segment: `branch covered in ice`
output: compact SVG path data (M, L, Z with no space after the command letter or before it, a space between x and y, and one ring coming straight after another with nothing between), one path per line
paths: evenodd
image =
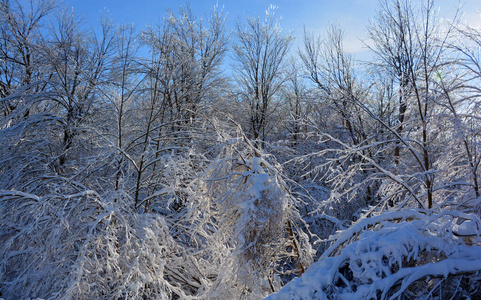
M408 293L418 298L428 295L453 295L460 290L468 296L473 285L481 284L481 276L477 276L481 270L481 221L476 215L445 211L439 214L426 215L420 211L411 210L384 214L368 219L362 219L348 229L340 232L331 237L333 244L323 255L320 260L311 266L302 277L295 279L284 287L279 293L270 295L267 299L373 299L394 299L403 294ZM461 233L469 233L470 238L458 238ZM463 280L463 275L475 275Z

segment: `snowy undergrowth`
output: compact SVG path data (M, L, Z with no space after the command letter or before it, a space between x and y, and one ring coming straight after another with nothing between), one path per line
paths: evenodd
M301 219L294 206L296 200L290 194L286 185L281 176L281 172L272 157L266 155L251 145L245 137L229 139L220 154L207 169L199 189L192 199L189 214L183 219L187 221L197 220L192 240L197 238L200 244L204 244L197 257L199 265L204 267L203 274L212 274L213 279L203 293L198 295L203 299L259 299L275 291L279 290L285 278L291 278L303 268L311 264L313 252L307 236L297 226Z
M481 221L476 215L450 211L430 215L418 210L390 212L373 217L360 219L353 226L330 237L333 243L323 254L319 261L315 263L299 278L294 279L278 293L270 295L267 299L414 299L448 299L453 295L473 299L481 296Z
M137 214L130 209L123 197L112 197L104 200L96 192L87 190L76 194L64 195L50 195L41 197L16 191L1 191L0 196L0 245L0 280L3 297L10 299L42 298L49 299L139 299L153 296L165 299L169 298L176 289L164 279L164 269L167 259L175 245L168 233L168 229L163 219L156 214Z
M55 179L35 181L21 191L0 191L0 292L5 299L34 298L59 299L258 299L280 289L283 284L301 272L312 263L313 252L296 207L296 199L291 195L274 158L260 152L244 137L229 139L218 156L204 171L200 178L181 180L185 194L183 205L169 215L134 208L133 198L119 191L104 195L66 180ZM152 207L157 208L165 198L152 198ZM175 182L170 185L173 191L179 185Z

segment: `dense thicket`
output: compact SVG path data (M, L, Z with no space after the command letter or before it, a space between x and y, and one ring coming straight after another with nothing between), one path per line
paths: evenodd
M301 49L292 49L293 36L283 31L274 6L265 15L239 20L231 33L226 24L226 13L217 6L204 18L197 17L187 5L164 13L161 22L139 33L133 26L117 25L104 16L96 27L86 26L74 12L66 10L52 0L32 1L23 7L18 1L0 0L0 297L7 299L31 298L68 299L207 299L261 298L275 292L318 260L303 279L294 280L284 291L271 297L335 299L345 297L393 299L481 297L481 190L481 113L481 30L469 26L456 16L449 22L439 20L433 0L414 4L407 0L380 0L377 13L366 30L372 61L359 63L343 47L343 30L334 24L319 38L305 31ZM228 65L224 57L233 51Z

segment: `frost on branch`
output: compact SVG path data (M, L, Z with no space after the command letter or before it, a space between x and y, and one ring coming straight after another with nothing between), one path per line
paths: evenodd
M116 197L116 201L109 199L103 199L93 191L85 191L69 195L52 195L41 197L16 191L1 191L0 196L0 245L0 279L3 296L7 299L22 299L39 297L49 299L88 299L123 298L138 299L154 295L161 298L168 298L171 294L170 286L163 277L166 260L175 245L168 234L167 225L160 216L151 214L136 214L128 210L124 197Z
M439 214L426 215L423 211L412 210L406 211L386 213L370 218L362 218L349 228L331 236L332 244L324 253L320 260L311 266L301 278L295 279L283 288L279 293L271 295L268 299L397 299L401 296L408 296L414 299L442 298L447 299L455 295L472 299L481 297L481 273L481 221L476 215L445 211Z
M208 298L225 299L236 298L240 296L257 298L265 296L279 289L282 279L302 272L312 261L312 251L306 235L297 226L299 221L295 206L295 199L289 194L286 184L282 179L279 169L268 161L269 157L253 147L245 137L229 140L224 148L207 170L199 194L194 201L188 220L198 219L196 235L199 240L205 239L207 244L199 263L206 266L208 261L217 261L216 270L212 269L205 273L215 274L215 278L204 296Z

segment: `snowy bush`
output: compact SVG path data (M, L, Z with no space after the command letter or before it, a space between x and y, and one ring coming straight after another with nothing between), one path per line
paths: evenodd
M228 140L226 145L217 158L206 170L204 179L199 181L199 189L191 203L188 214L183 220L197 220L190 241L195 240L200 244L206 243L198 256L198 264L205 266L205 274L211 274L212 281L202 297L221 299L243 297L249 298L265 296L279 289L282 283L282 277L302 272L312 261L312 252L307 236L297 227L299 216L293 205L296 200L290 195L277 167L269 162L269 157L254 147L246 138L242 137Z
M122 195L103 199L93 191L84 191L70 195L52 195L41 197L16 191L1 191L0 196L0 213L2 217L0 221L0 287L5 299L21 299L39 297L47 299L59 299L144 298L167 298L171 296L173 287L164 279L164 269L167 258L175 247L164 220L156 214L135 214L130 209Z
M349 228L330 237L333 245L325 251L320 260L311 266L302 277L295 279L284 287L279 293L270 295L267 299L447 299L455 296L473 299L481 296L481 222L477 215L446 211L436 214L431 214L418 210L411 210L399 212L389 212L370 218L362 218Z

